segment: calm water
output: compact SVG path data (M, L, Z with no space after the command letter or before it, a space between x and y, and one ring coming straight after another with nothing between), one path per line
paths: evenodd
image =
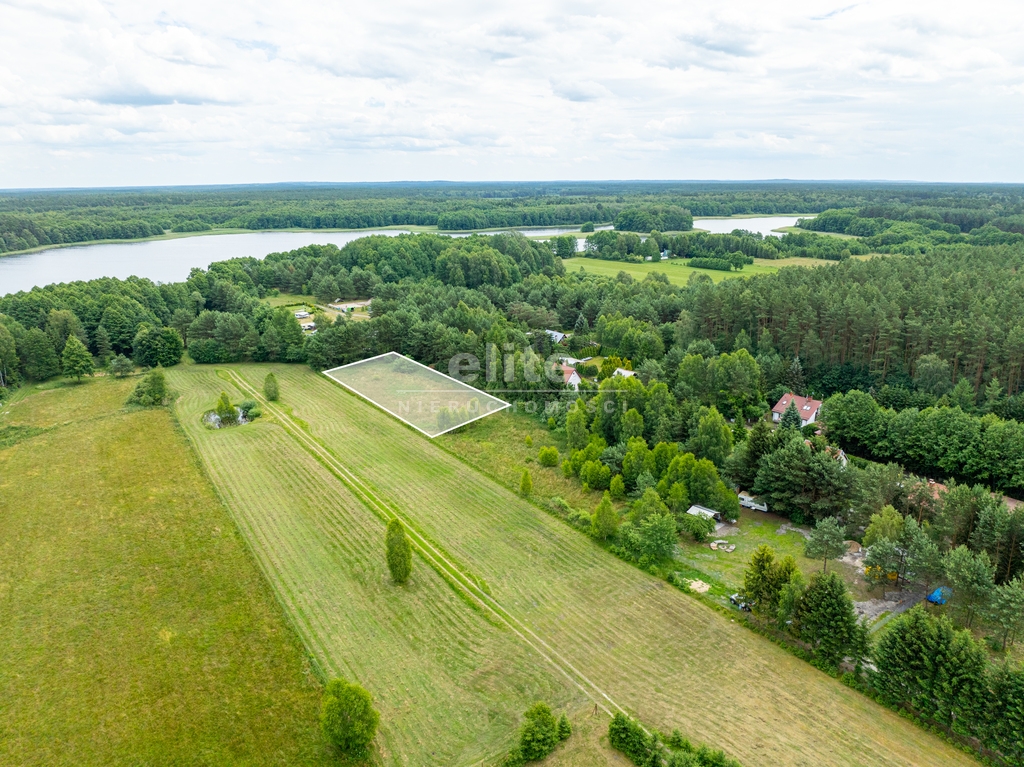
M176 282L185 280L193 267L207 268L210 263L238 257L264 257L269 253L287 251L310 244L334 244L340 246L359 238L374 234L397 236L402 230L364 230L352 232L267 232L194 236L167 240L89 245L51 249L23 255L0 257L0 295L31 289L36 286L106 277L124 278L134 275L160 282ZM795 224L796 217L767 217L742 219L698 219L694 227L725 234L739 227L769 235L772 229ZM553 227L521 230L527 236L548 237L578 232L578 227ZM577 248L582 251L585 240L581 237ZM609 225L597 229L611 229Z
M694 228L708 231L718 234L727 234L736 229L743 229L754 232L758 232L765 236L773 235L781 238L782 234L771 230L779 228L794 226L799 218L813 218L813 214L803 216L778 216L751 218L703 218L694 220Z

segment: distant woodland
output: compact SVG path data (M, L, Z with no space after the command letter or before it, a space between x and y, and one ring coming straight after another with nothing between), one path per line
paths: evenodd
M225 228L249 230L346 228L355 229L388 226L425 226L447 231L510 227L615 223L617 229L628 231L685 231L691 228L691 217L754 214L828 214L806 228L865 237L864 246L874 251L950 243L971 235L980 244L1003 244L1024 231L1024 187L997 185L927 185L799 183L555 182L506 184L425 183L251 186L82 191L0 192L0 253L20 251L46 245L149 237L171 232L198 232ZM808 246L794 239L791 250ZM851 252L856 256L859 243L852 239Z

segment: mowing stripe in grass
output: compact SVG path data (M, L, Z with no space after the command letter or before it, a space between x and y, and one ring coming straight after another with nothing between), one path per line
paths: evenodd
M479 604L494 615L536 652L559 671L611 717L612 712L604 705L605 701L620 712L629 713L533 631L509 613L492 597L475 584L473 577L463 572L441 554L411 525L407 523L407 531L413 545L423 558L445 579L454 582ZM262 404L265 409L275 414L286 431L307 450L322 461L367 507L386 522L395 516L409 523L407 516L385 503L356 476L341 464L327 449L292 422L291 418L233 371L228 371L237 386ZM574 674L594 691L589 691L572 675ZM552 656L559 658L557 663Z

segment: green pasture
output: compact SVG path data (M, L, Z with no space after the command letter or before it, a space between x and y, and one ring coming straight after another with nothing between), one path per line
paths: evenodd
M26 435L0 451L0 727L0 765L325 765L337 763L316 726L321 690L299 642L246 549L246 545L166 409L124 411L121 406L137 379L102 378L79 384L24 388L0 417L0 430Z

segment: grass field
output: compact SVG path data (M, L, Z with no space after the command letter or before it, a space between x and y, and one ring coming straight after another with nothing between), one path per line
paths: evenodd
M957 765L973 763L971 759L693 599L607 554L591 541L322 376L297 366L276 366L283 398L277 424L261 423L228 432L206 432L197 420L226 382L207 369L174 369L170 377L184 396L179 406L183 422L280 593L290 595L289 611L318 655L339 658L381 701L386 759L422 754L422 740L450 745L472 736L473 755L496 757L507 740L479 735L485 723L471 716L455 722L454 713L494 707L495 719L509 727L508 710L521 711L523 698L545 697L556 705L580 706L580 694L534 654L539 642L605 707L620 705L661 730L679 727L695 739L713 743L747 764ZM379 551L380 519L345 499L346 487L321 469L337 463L405 520L422 540L434 543L466 577L484 585L508 620L505 629L486 621L441 584L415 601L387 586ZM482 688L464 685L445 665L422 668L435 658L428 648L451 647L449 624L464 644L487 643L494 674ZM364 626L364 601L373 595L375 631L352 637L340 628L330 605L345 604L343 626ZM328 540L361 538L366 526L370 540L326 566ZM270 366L234 366L250 395ZM328 448L321 462L286 447L288 429L299 435L290 441ZM421 642L406 641L389 618L400 610L404 626L416 621ZM420 589L436 579L417 559ZM438 716L430 703L447 695L452 708ZM431 711L399 702L420 684L415 698ZM347 601L328 598L349 579ZM462 749L452 762L470 762L470 749ZM460 666L476 680L469 663Z
M329 370L325 374L397 417L432 437L473 420L498 412L509 404L479 390L394 352Z
M269 416L247 426L215 431L204 429L199 418L223 389L242 397L209 366L169 369L171 385L183 394L175 407L183 425L257 557L264 572L311 651L328 673L355 679L370 690L381 713L380 752L386 764L474 764L509 748L522 711L537 699L578 710L585 700L508 631L503 631L470 606L434 571L418 560L409 586L400 589L389 582L383 552L384 523ZM325 377L295 366L275 366L285 404L292 405L321 390L334 398L355 399ZM361 441L339 446L341 455L373 450ZM244 371L260 382L270 366L247 366ZM422 437L399 426L406 440ZM364 415L379 415L377 410L361 404ZM393 467L396 474L407 468L400 462ZM302 392L294 380L310 389Z
M0 416L0 427L46 430L0 450L0 716L0 764L9 765L325 765L338 763L318 733L320 689L305 660L306 656L227 515L166 408L126 412L120 407L136 380L103 378L72 386L26 387Z
M743 278L756 275L773 273L785 266L820 266L835 263L819 259L797 257L774 260L756 259L754 264L745 266L742 271L727 272L709 269L698 269L688 266L685 259L671 259L667 261L635 263L578 257L562 261L567 271L576 271L582 268L586 272L603 276L615 277L620 271L624 271L637 279L643 279L651 272L660 272L666 274L670 282L677 285L686 285L691 275L696 274L707 275L716 283L728 278Z

